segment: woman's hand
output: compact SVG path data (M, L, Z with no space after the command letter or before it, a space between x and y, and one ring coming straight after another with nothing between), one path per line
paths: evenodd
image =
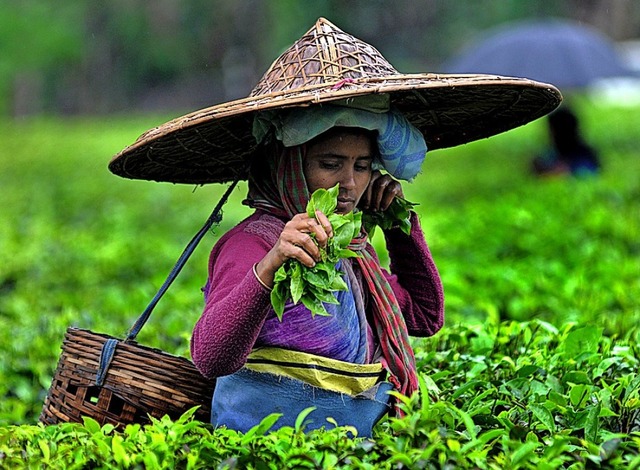
M372 173L370 182L362 197L359 205L363 209L371 211L385 211L389 206L396 196L404 198L401 184L396 180L387 174L383 174L375 169Z
M266 286L272 286L275 273L288 259L296 259L306 266L312 268L320 259L320 247L325 248L329 238L333 236L333 230L327 217L322 212L316 211L316 218L311 218L305 213L295 215L285 226L274 246L256 266L256 273Z

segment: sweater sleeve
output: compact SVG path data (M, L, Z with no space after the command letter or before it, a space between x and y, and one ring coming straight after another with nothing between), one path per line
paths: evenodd
M411 219L412 230L409 236L399 229L393 229L385 231L385 237L390 260L390 273L383 271L397 298L410 335L422 337L434 335L444 324L444 296L442 284L438 271L426 242L416 213L412 212Z
M209 277L205 291L205 306L202 314L194 328L191 340L191 354L194 364L205 377L216 377L231 374L242 367L252 349L270 309L270 291L258 282L253 272L253 265L262 259L270 248L268 242L258 236L240 230L221 240L212 251L209 262Z

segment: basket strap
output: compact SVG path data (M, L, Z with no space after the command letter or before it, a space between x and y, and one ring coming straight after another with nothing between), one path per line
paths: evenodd
M172 269L161 287L152 300L130 329L124 341L126 343L134 341L136 337L150 316L153 310L161 298L176 278L199 243L206 233L215 224L219 224L222 219L222 208L233 190L245 172L241 171L237 175L235 179L226 191L203 226L196 234L188 244ZM108 339L103 345L101 353L100 362L96 377L96 385L100 386L103 384L107 371L112 360L119 340L115 339Z
M186 262L208 230L215 224L219 224L222 219L222 207L225 203L238 182L243 172L240 172L224 194L205 223L203 227L199 230L186 247L165 281L157 293L147 307L133 325L129 331L124 341L129 342L134 341L136 337L148 319L151 313L161 298L173 282L184 266Z
M95 385L102 386L108 369L113 358L117 344L118 344L119 340L113 338L109 338L103 345L100 358L99 367L97 372Z

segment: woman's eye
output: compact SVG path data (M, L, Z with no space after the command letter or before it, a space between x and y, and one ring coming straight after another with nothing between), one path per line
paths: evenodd
M334 162L320 162L320 167L323 169L334 170L339 168L339 164Z
M371 167L370 165L356 165L355 168L356 171L361 172L366 172L370 171Z

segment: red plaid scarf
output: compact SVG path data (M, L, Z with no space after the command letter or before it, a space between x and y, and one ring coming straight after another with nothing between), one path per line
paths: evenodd
M373 308L374 325L383 355L382 364L389 373L389 380L401 394L409 396L418 389L415 359L409 340L406 324L393 290L384 276L379 264L365 248L367 244L367 235L363 232L360 237L352 241L350 248L361 253L361 257L356 258L365 279ZM303 158L305 145L291 148L282 148L277 154L277 158L270 159L268 174L250 180L250 188L247 204L255 208L260 208L280 217L289 217L306 211L306 205L310 197L303 171Z
M261 209L280 217L291 218L297 214L306 212L306 206L310 196L304 176L303 155L306 149L304 145L297 147L288 148L277 146L274 153L276 157L268 156L266 174L252 175L249 181L249 194L245 203L251 207Z
M409 396L418 389L418 383L415 359L409 340L407 327L394 292L382 272L380 265L370 252L365 249L368 240L365 233L351 242L350 248L362 255L356 259L362 271L372 301L374 325L383 354L382 363L389 373L389 381L404 395Z

